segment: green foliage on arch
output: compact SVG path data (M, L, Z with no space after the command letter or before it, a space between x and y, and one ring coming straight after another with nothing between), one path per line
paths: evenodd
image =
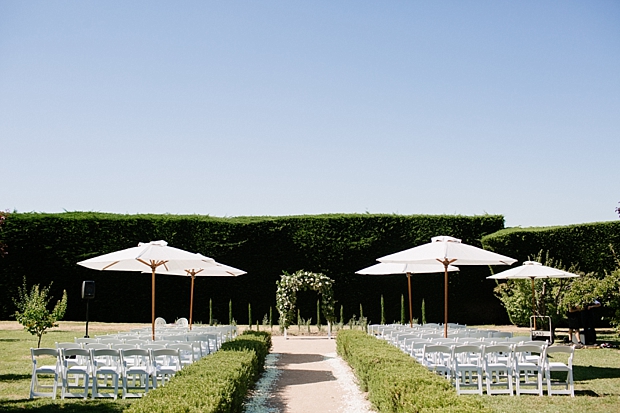
M280 326L283 328L288 328L295 315L295 309L298 291L311 290L317 291L321 296L321 304L322 312L326 320L332 324L335 320L335 312L334 314L335 303L333 291L333 280L321 273L316 273L300 270L292 274L284 273L279 281L276 282L277 289L276 294L277 308L280 315Z

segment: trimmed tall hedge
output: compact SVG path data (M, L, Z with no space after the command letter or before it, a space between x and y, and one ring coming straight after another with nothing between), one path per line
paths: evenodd
M428 242L433 235L455 236L470 244L481 246L479 238L503 228L503 217L495 215L473 216L373 215L369 214L284 217L215 218L207 216L151 215L126 215L72 212L59 214L15 213L10 215L0 235L8 247L8 255L0 261L0 319L6 319L15 311L11 300L25 275L29 285L53 282L52 295L57 298L66 288L69 298L66 320L85 320L85 304L80 297L82 280L96 281L96 298L90 302L90 319L98 321L131 322L148 322L151 318L151 276L146 274L110 271L94 271L75 265L78 261L153 240L164 239L172 246L207 255L223 263L245 270L249 274L238 277L197 277L195 286L194 321L209 322L209 299L213 299L213 318L228 324L228 302L232 300L233 316L240 325L247 323L247 306L251 302L254 318L261 320L275 304L276 283L283 271L291 273L301 269L325 274L335 280L334 291L338 306L343 305L345 321L358 312L361 303L370 321L378 322L381 316L381 294L385 299L385 315L388 322L400 319L400 295L408 293L405 275L381 276L358 276L355 271L373 264L378 257ZM493 284L484 279L489 273L488 267L467 267L450 279L450 321L465 323L507 323L507 317L492 293ZM156 276L156 315L170 321L189 316L190 277ZM420 317L421 301L425 299L428 322L443 320L443 278L440 274L412 276L414 317ZM311 291L298 294L298 304L303 318L315 317L317 294Z
M271 337L269 333L248 331L238 337L234 340L223 344L220 350L212 355L205 357L193 364L184 368L171 379L169 383L150 392L144 397L133 403L125 412L129 413L176 412L190 413L195 412L220 413L233 413L242 411L242 404L248 391L258 378L264 367L264 360L271 347Z
M481 242L486 249L510 256L522 262L537 255L541 250L545 253L549 250L549 255L556 260L561 260L566 267L576 263L582 272L594 272L602 276L606 272L610 272L619 267L618 259L620 259L620 221L613 221L554 227L515 228L505 229L483 237ZM618 255L616 258L610 249L610 244Z
M340 330L337 337L337 352L353 369L363 389L368 392L368 398L380 413L439 412L447 411L454 412L488 412L479 398L468 396L458 396L456 391L448 381L430 372L411 357L386 342L360 331L350 330Z

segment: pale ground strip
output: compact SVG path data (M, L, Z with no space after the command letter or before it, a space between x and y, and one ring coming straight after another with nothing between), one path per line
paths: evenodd
M335 353L330 353L323 355L332 368L333 373L337 380L338 385L342 388L345 404L343 413L372 413L376 411L372 409L370 402L366 399L365 395L360 389L358 385L357 379L348 364Z
M366 398L364 393L360 391L356 378L347 363L342 360L336 353L328 353L323 356L325 361L329 364L341 392L344 403L342 413L374 413L370 403ZM245 404L244 409L244 413L282 413L279 409L271 405L274 391L282 371L277 368L276 364L281 354L271 353L266 357L265 364L265 370Z
M279 354L271 353L266 356L265 363L265 370L256 384L255 388L251 393L248 399L245 403L244 408L244 413L278 413L278 409L270 406L270 400L272 397L272 391L282 371L275 366L280 356Z

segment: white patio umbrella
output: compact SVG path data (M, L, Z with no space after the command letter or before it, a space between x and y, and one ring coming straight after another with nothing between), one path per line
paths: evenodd
M444 336L447 337L448 314L448 268L450 264L460 265L510 265L516 261L515 259L462 243L460 239L447 236L440 236L431 238L431 242L406 250L379 258L378 261L389 263L404 263L435 264L438 262L444 265Z
M535 289L535 279L560 278L572 278L579 277L579 275L551 267L545 266L538 262L532 261L525 261L521 266L509 269L488 277L486 279L530 279L532 288L532 315L535 315L535 300L536 296ZM534 328L536 328L536 320L534 317Z
M159 240L148 243L139 243L138 246L106 254L79 262L78 265L97 270L132 271L144 271L146 266L151 269L152 277L152 335L154 340L155 334L155 277L156 269L162 266L169 269L194 267L199 268L207 263L214 263L215 261L206 257L201 257L193 253L172 247L168 247L167 242Z
M196 276L237 276L246 274L246 272L233 267L218 263L210 258L200 254L196 254L204 263L197 267L195 263L187 263L188 267L183 268L183 262L176 262L171 264L169 269L159 267L154 271L158 274L178 275L191 277L190 308L189 326L192 330L193 316L194 281Z
M356 272L356 274L367 275L380 275L403 274L407 275L408 286L409 304L410 326L412 328L412 308L411 275L417 273L436 273L444 271L444 266L438 263L434 264L418 264L396 263L385 263L381 262L374 265L363 269ZM448 266L448 272L458 271L459 269L453 266Z

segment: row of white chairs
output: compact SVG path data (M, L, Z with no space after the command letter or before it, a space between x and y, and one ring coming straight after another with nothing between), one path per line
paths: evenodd
M198 346L200 357L210 354L218 350L221 346L223 342L223 336L215 334L190 334L186 335L165 336L161 339L153 341L147 338L138 338L107 336L101 336L94 338L74 338L75 344L83 348L103 348L96 345L103 345L112 348L130 348L126 346L132 346L140 348L150 348L165 347L171 344L188 343ZM69 347L67 343L62 343L64 347Z
M546 383L548 396L556 394L566 394L574 397L573 366L574 346L549 346L544 343L525 343L520 344L500 343L494 345L458 344L453 345L437 344L424 344L420 352L411 351L412 356L429 369L452 381L456 388L458 394L469 393L482 394L484 382L487 394L535 394L542 396L544 391L543 376ZM551 372L566 372L566 380L551 381ZM567 356L567 363L553 360L559 353Z
M122 398L142 396L159 384L163 385L183 367L182 350L173 348L148 349L136 348L115 349L111 348L36 348L31 348L31 355L33 365L30 392L30 399L38 396L56 398L58 386L60 385L61 398L76 397L87 399L90 390L93 398L107 397L116 399L119 391L119 380L122 387ZM133 390L140 390L140 392L130 392Z

